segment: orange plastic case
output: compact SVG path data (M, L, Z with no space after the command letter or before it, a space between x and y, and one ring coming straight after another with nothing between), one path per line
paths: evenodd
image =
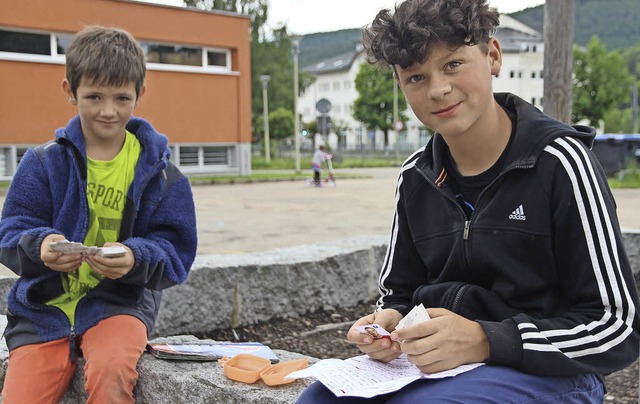
M286 361L269 367L261 372L260 376L265 384L272 386L280 385L290 383L297 379L284 379L284 377L293 372L299 370L306 368L308 365L307 359L298 359L296 360Z
M295 381L295 379L284 379L285 376L294 371L308 367L308 363L307 359L301 359L282 362L272 366L270 360L258 356L247 354L238 354L231 358L225 357L217 361L223 368L224 373L227 378L237 381L250 384L254 383L262 378L265 384L272 386L286 384Z
M248 354L238 354L227 360L220 360L225 376L230 379L245 383L251 384L260 379L260 373L272 365L269 359L264 358Z

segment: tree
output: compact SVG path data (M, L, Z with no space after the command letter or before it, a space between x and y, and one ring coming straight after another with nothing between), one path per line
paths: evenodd
M268 75L271 77L268 85L269 105L270 109L274 111L281 107L292 110L293 104L293 85L292 81L293 73L293 66L291 56L291 44L285 27L282 27L272 32L273 40L252 44L252 88L257 89L262 87L260 75ZM253 91L252 96L252 109L254 116L261 115L262 107L262 99L261 92L257 91Z
M631 108L617 109L619 108L613 108L605 114L604 119L607 134L608 133L632 133L633 129L633 113Z
M357 98L354 102L353 111L353 115L355 119L361 122L370 130L378 129L384 132L384 143L385 151L388 147L388 131L393 128L393 95L394 79L391 70L384 70L368 63L362 63L355 78L355 87L359 94ZM408 121L405 115L401 112L407 109L406 99L400 94L398 102L399 119L404 122Z
M195 7L204 10L220 10L240 13L248 15L251 20L251 32L252 40L256 40L265 37L265 33L263 29L268 17L268 0L183 0L185 6Z
M640 118L639 119L640 114L638 102L638 94L640 87L640 45L636 45L624 51L622 55L629 72L635 81L635 92L632 92L631 100L629 104L630 108L631 123L628 132L634 133L638 133L639 124Z
M544 68L545 76L543 94L543 110L549 115L565 123L570 123L572 102L572 88L571 84L572 70L572 51L574 32L574 23L575 5L574 0L547 0L544 9Z
M284 139L291 136L293 132L294 128L293 115L291 111L285 108L281 107L275 110L269 114L270 135L275 139Z
M597 37L593 37L585 50L575 47L574 52L573 122L584 119L588 120L590 124L596 126L612 108L616 108L621 104L628 104L631 96L631 78L621 56L618 52L608 52L604 46Z
M630 74L634 76L636 81L640 81L640 45L635 45L635 46L628 48L624 51L622 55L625 62L628 70Z

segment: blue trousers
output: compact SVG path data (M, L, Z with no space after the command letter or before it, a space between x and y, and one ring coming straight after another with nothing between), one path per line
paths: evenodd
M495 366L480 366L480 367L454 377L441 379L421 379L410 384L396 392L378 396L368 399L352 397L337 397L319 382L314 383L305 390L298 400L297 404L320 403L333 403L366 404L389 403L393 404L408 403L412 404L421 403L494 403L498 404L515 403L539 404L544 403L573 403L577 404L594 403L602 404L606 390L600 379L593 375L584 375L569 377L545 377L527 374L511 368Z

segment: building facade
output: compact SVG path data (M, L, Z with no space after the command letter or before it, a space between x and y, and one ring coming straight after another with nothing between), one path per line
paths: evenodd
M384 133L378 130L371 131L353 118L352 113L353 104L358 96L355 86L355 80L360 64L367 63L360 43L353 51L333 57L302 69L315 76L316 80L300 97L299 104L303 122L312 122L320 115L316 108L318 100L328 100L332 108L328 114L333 124L329 134L316 135L316 140L328 142L333 150L351 151L379 149L384 148ZM542 35L536 31L507 15L500 15L500 24L496 36L502 45L503 61L501 72L498 77L494 77L493 88L495 92L512 92L541 109L543 92L543 64L544 48ZM409 118L402 130L389 132L389 147L407 153L425 145L431 135L429 130L420 122L410 108L403 113Z
M0 179L10 179L27 148L50 140L56 128L64 126L78 111L66 101L61 85L65 75L64 54L74 33L89 25L116 27L129 31L141 44L147 55L146 92L135 112L139 116L149 120L158 131L168 136L173 153L172 158L185 174L249 174L251 169L251 83L249 17L239 14L223 12L209 12L188 8L165 6L128 0L56 0L55 4L47 0L1 0L0 5L0 84L5 96L0 98Z

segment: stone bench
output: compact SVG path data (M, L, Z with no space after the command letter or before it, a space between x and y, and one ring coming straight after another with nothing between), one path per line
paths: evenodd
M306 387L314 381L311 379L300 379L282 386L268 386L260 381L251 385L233 381L225 377L218 362L172 361L158 359L145 352L138 364L139 380L134 391L137 404L191 404L218 403L222 404L251 403L278 404L293 403ZM70 386L60 404L85 404L88 398L84 389L83 360L80 359ZM307 358L310 363L315 363L317 359L281 350L273 350L281 361L302 358ZM0 359L2 363L1 381L3 384L8 360L8 351L4 339L0 343ZM155 339L154 342L171 343L186 343L197 339L191 336L177 336L173 337ZM6 327L6 316L0 316L0 327Z
M205 333L211 330L248 325L278 317L298 317L328 306L351 306L364 301L369 301L377 296L377 278L387 247L388 236L381 235L273 250L263 253L236 255L198 255L186 284L165 291L156 329L151 337L156 339L162 336L181 336L172 338L194 338L187 335ZM300 380L281 387L269 387L260 382L251 386L226 379L217 363L184 362L159 360L145 353L138 364L140 378L135 392L138 403L292 403L312 380ZM636 277L640 269L640 231L624 230L624 243ZM83 403L87 399L83 388L82 373L79 369L62 403ZM0 312L6 312L6 293L16 278L0 278ZM8 358L7 345L0 341L1 381L3 381ZM299 354L276 350L276 354L283 360L298 358ZM0 316L0 329L4 329L6 319Z

